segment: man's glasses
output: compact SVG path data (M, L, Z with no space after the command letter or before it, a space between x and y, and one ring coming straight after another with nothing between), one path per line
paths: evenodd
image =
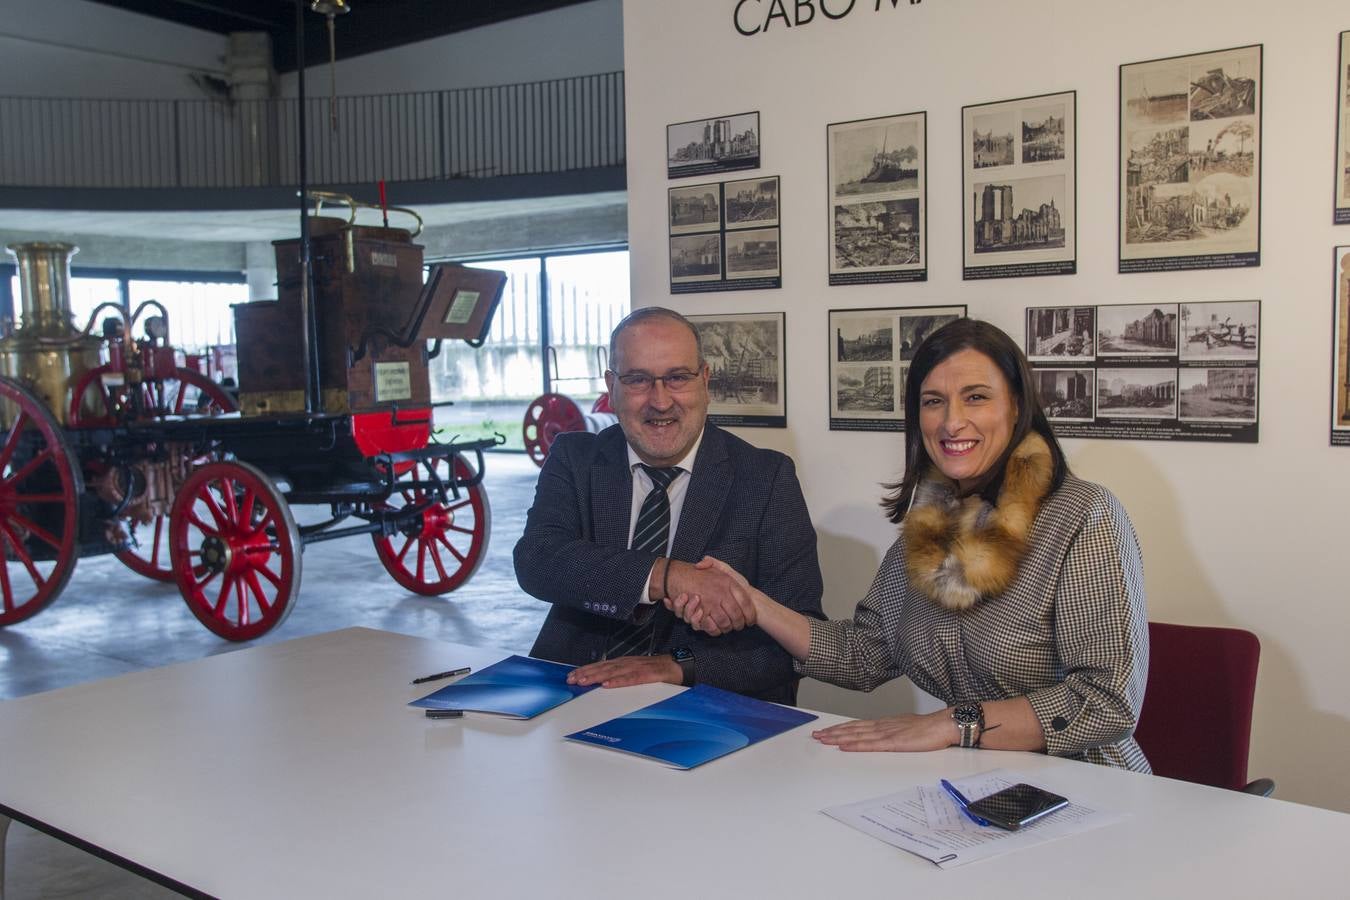
M635 393L645 393L651 391L657 382L663 383L666 389L673 393L680 393L689 390L701 377L700 373L684 371L680 371L663 376L654 376L646 373L636 372L617 375L617 379L626 389Z

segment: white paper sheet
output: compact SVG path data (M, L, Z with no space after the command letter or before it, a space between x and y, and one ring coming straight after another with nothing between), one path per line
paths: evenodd
M1072 802L1066 807L1017 831L1008 831L992 826L977 826L961 815L954 802L939 786L921 785L889 795L822 810L826 815L887 843L930 860L942 868L949 868L1112 824L1123 819L1123 814L1097 810ZM1028 779L1014 772L999 769L951 782L967 797L974 800Z

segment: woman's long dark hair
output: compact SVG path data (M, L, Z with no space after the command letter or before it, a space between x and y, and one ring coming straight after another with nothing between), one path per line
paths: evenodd
M1018 413L1009 444L995 464L980 478L972 491L993 504L1002 486L1007 460L1029 433L1034 431L1044 438L1050 450L1053 466L1051 490L1057 489L1069 473L1067 462L1041 406L1026 358L1013 340L999 328L981 320L960 318L934 331L916 349L909 370L904 399L906 431L905 471L901 481L884 485L890 493L881 502L891 521L898 523L903 519L917 485L934 465L925 448L919 421L920 389L933 368L954 354L967 349L978 351L993 361L1006 380L1017 403Z

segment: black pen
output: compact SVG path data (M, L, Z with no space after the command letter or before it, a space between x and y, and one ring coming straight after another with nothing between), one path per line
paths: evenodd
M471 672L471 667L465 667L459 668L415 679L410 683L415 685L446 678L456 676L467 674Z
M425 716L430 719L440 719L459 718L463 716L463 710L457 709L426 709Z

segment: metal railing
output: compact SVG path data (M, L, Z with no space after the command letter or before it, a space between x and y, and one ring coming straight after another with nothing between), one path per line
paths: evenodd
M420 181L552 173L625 164L624 80L622 71L546 81L419 93L337 97L337 129L331 129L328 97L307 98L305 112L308 135L308 181L312 184L351 184L377 181ZM14 187L142 188L219 188L287 186L298 182L297 100L143 100L0 97L0 185Z

